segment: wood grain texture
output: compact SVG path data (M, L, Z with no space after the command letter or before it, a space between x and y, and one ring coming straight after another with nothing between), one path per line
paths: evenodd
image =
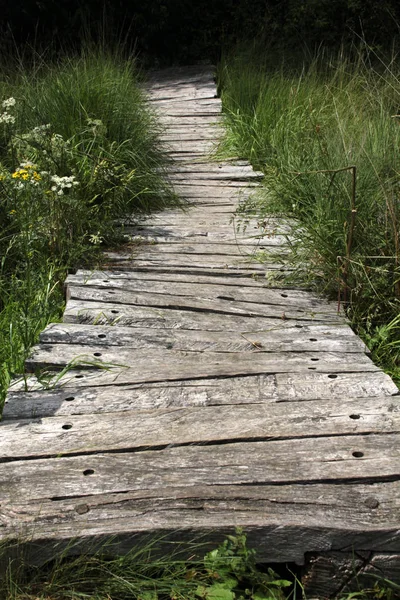
M133 545L141 542L150 529L164 532L165 553L176 546L177 542L199 540L202 544L201 553L206 547L214 548L229 533L234 533L231 517L233 512L237 526L243 526L248 535L249 546L256 549L258 558L267 562L296 562L303 565L305 552L319 552L351 546L359 553L372 548L378 554L382 547L393 548L398 544L398 535L395 531L398 509L394 500L399 494L398 483L378 483L374 486L346 483L332 486L323 484L271 486L203 486L165 488L162 499L153 490L104 493L82 497L73 496L22 502L20 497L15 499L11 510L7 504L2 510L3 527L12 536L18 534L26 536L26 532L35 522L45 546L41 548L41 554L48 558L64 551L70 537L79 538L69 549L70 553L89 551L94 552L105 540L116 555L127 552ZM33 546L31 560L37 559L38 541ZM378 508L370 509L374 500ZM190 552L193 553L193 545L189 544ZM289 524L287 514L291 515Z
M285 403L279 403L264 405L192 407L180 407L135 411L114 412L97 415L95 420L91 414L65 417L40 418L6 423L1 427L0 450L0 461L17 460L106 452L129 451L173 445L178 446L209 443L215 444L257 440L294 439L303 444L304 440L321 436L385 434L400 433L400 410L395 398L382 398L345 400L334 404L330 401L319 400L293 404L289 414Z
M240 289L245 288L245 293L248 288L266 288L271 289L271 285L264 277L255 275L239 276L226 271L223 275L217 275L212 272L208 274L174 273L160 273L156 271L150 272L146 274L137 271L99 270L95 269L91 270L80 269L75 275L69 275L65 283L80 284L90 283L92 277L107 284L113 283L116 281L126 282L139 285L146 282L163 282L171 285L171 278L174 285L179 283L192 284L204 284L206 289L209 286L229 286L230 290L235 292L236 288ZM302 291L297 288L290 288L294 291ZM253 293L253 289L248 293Z
M208 298L206 294L197 296L194 290L191 295L171 294L158 292L112 288L106 288L86 286L76 286L68 285L68 298L78 301L112 302L116 307L120 304L127 306L131 305L147 307L157 307L165 309L182 310L232 315L233 314L251 317L262 316L280 318L285 314L284 320L289 319L324 321L334 322L339 321L335 307L311 297L309 303L303 303L301 298L289 299L289 293L280 296L271 294L274 302L264 302L236 300L233 296L223 291L212 298L211 293Z
M275 352L286 351L289 345L292 351L364 352L366 348L359 338L347 326L306 325L300 328L285 326L283 321L282 326L278 324L269 331L230 332L225 330L219 332L195 330L156 330L149 328L111 327L69 323L51 324L40 334L40 343L45 344L61 344L119 346L135 348L154 347L162 347L181 350L234 352L241 351Z
M122 385L139 383L186 380L200 378L226 377L265 374L294 373L313 371L330 375L349 372L367 373L377 371L377 367L364 354L316 353L251 353L239 352L235 353L191 352L154 349L148 350L122 349L117 352L101 347L91 347L82 352L82 346L75 347L68 345L59 346L43 345L32 350L32 356L26 360L26 368L32 372L38 369L62 369L67 366L81 367L95 370L96 385ZM79 375L80 380L94 378L89 372L89 376Z
M130 273L114 274L110 272L92 271L68 276L66 283L69 292L68 297L73 297L79 288L102 289L111 292L150 292L155 295L162 294L218 300L245 302L252 304L265 304L303 307L307 308L323 308L337 314L337 303L329 302L310 292L297 289L286 289L272 288L251 278L243 290L237 280L235 285L225 283L226 279L220 279L197 282L195 278L191 281L174 281L173 294L171 294L171 280L165 281L148 279L143 275L139 278L130 277Z
M329 483L333 484L352 483L389 482L398 477L400 450L397 443L398 435L389 433L378 435L349 435L345 436L306 438L296 445L296 452L293 451L293 440L282 440L238 442L210 445L169 446L159 450L148 449L135 452L103 453L46 459L12 461L3 463L0 474L0 483L2 491L2 506L23 497L25 501L59 497L78 498L85 495L141 490L163 490L169 487L252 485L301 485ZM399 542L398 518L394 532Z
M300 373L235 377L216 379L204 379L144 384L132 384L109 388L95 385L96 373L89 377L87 372L74 369L68 372L48 389L37 389L38 383L35 378L27 378L26 385L33 391L25 391L25 385L19 385L19 391L9 392L2 419L27 419L56 415L63 416L92 414L185 406L190 407L203 406L247 404L262 404L274 402L306 402L310 400L328 400L334 405L337 399L388 396L395 394L399 391L388 376L381 372L364 373L362 378L356 373L323 374L314 372L309 374ZM398 398L394 397L394 403L398 402Z
M226 308L221 312L207 312L199 310L181 309L177 307L154 307L116 304L104 301L98 302L91 300L74 300L70 299L64 312L63 320L67 323L89 323L100 325L143 327L148 327L160 329L191 329L197 330L249 332L267 331L279 325L283 321L292 325L309 325L320 322L334 325L340 322L340 318L336 316L318 318L315 312L308 316L300 310L292 314L293 319L289 317L285 310L280 311L275 307L270 307L269 316L253 316L242 314L232 313Z

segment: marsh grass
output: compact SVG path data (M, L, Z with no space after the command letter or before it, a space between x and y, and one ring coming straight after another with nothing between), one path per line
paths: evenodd
M50 63L40 55L26 64L12 57L0 73L0 392L0 405L12 374L22 373L24 360L39 332L50 321L59 320L62 309L62 282L67 272L82 264L93 265L100 255L101 247L121 239L121 224L156 210L179 205L177 197L166 184L165 171L167 160L158 143L159 127L145 100L139 84L135 60L122 50L114 51L88 45L78 55L62 57Z
M322 52L316 57L305 56L296 62L282 55L267 55L255 46L228 56L220 69L220 82L228 132L221 151L248 159L265 173L265 191L250 206L262 220L277 213L296 218L298 234L291 246L294 278L320 290L346 305L348 314L358 331L370 342L375 355L400 382L399 358L400 324L397 317L400 309L400 148L400 69L397 57L384 61L365 48L333 57Z

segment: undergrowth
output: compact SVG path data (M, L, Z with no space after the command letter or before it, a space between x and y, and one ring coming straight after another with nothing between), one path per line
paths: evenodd
M82 263L93 264L102 246L120 237L120 223L135 216L178 204L177 198L167 186L164 177L166 158L159 149L158 138L159 128L139 86L134 58L124 56L124 50L115 51L85 46L79 56L65 56L52 63L37 55L26 64L11 57L0 73L0 407L11 376L23 372L23 363L38 334L48 322L58 320L62 310L62 282L67 272Z
M338 299L357 330L369 345L376 360L400 383L400 154L400 67L396 56L385 61L365 48L332 57L321 50L317 56L304 55L293 60L290 55L269 53L255 44L226 57L220 68L220 84L228 132L220 152L248 159L265 174L265 191L246 205L246 210L253 210L261 222L268 222L268 215L278 214L294 218L291 257L295 270L291 277Z
M290 570L279 569L288 574L283 577L267 565L258 564L256 552L248 547L245 533L238 528L235 535L228 535L224 541L213 549L206 551L206 544L196 540L185 544L154 538L135 547L123 556L112 556L112 546L105 544L97 553L74 556L73 544L55 559L39 567L28 566L22 559L22 548L12 560L5 547L1 558L3 568L0 578L0 592L2 600L279 600L304 598L304 590L300 582ZM400 587L388 580L376 580L369 578L370 587L359 590L355 578L353 590L338 596L339 600L395 600L400 597Z

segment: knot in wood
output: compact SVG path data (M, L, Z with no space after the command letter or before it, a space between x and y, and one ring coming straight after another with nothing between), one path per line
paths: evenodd
M379 506L379 502L376 498L370 497L368 497L364 502L364 503L367 507L371 509L375 509Z
M81 515L81 514L85 514L89 512L89 506L86 504L80 504L76 506L75 507L75 512L76 512Z

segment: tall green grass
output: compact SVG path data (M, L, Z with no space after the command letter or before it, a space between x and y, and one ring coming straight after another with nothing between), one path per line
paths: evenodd
M288 589L293 589L291 582L281 578L271 569L260 569L257 564L255 551L247 547L246 535L239 529L236 535L227 537L220 545L206 551L211 546L200 540L184 543L168 541L148 536L148 540L133 548L123 556L113 556L112 545L105 544L96 554L72 557L66 552L48 564L37 568L27 567L21 559L8 560L8 566L0 575L0 591L2 600L202 600L285 600Z
M296 267L295 276L335 298L340 298L354 324L375 351L379 347L378 358L399 381L400 370L400 207L400 67L395 59L385 62L365 52L330 57L323 53L312 59L306 56L294 63L283 55L267 55L254 47L227 57L220 70L220 80L228 131L223 151L248 159L265 173L265 193L253 203L253 209L262 217L276 212L296 218L298 234L292 245L292 260Z
M11 376L23 371L23 361L38 333L49 321L58 319L62 308L62 281L67 271L98 256L100 247L115 239L121 222L170 206L178 206L178 200L165 182L166 157L158 144L159 127L146 101L139 85L135 60L122 54L92 47L83 50L79 56L63 57L50 63L38 57L28 65L10 58L8 69L0 71L0 391L0 403Z

